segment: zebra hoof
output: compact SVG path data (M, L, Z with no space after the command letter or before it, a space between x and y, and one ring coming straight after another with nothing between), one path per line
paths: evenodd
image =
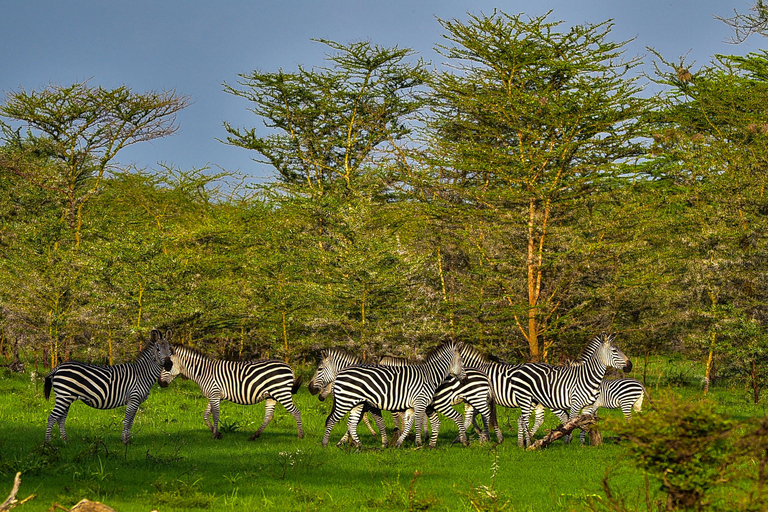
M221 432L216 432L212 434L212 439L222 439L223 436L222 436Z

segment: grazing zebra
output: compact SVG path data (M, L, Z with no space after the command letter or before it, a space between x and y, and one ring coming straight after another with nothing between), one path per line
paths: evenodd
M532 405L540 404L554 411L568 411L568 420L576 417L584 407L594 403L598 396L599 388L608 367L623 369L626 373L632 369L632 363L614 344L615 335L601 333L593 338L587 345L578 361L566 366L557 366L541 363L528 363L521 365L509 375L509 387L514 388L522 412L520 425L525 429L526 442L530 444L531 436L528 425ZM570 441L570 434L565 439L566 443Z
M614 409L621 408L626 420L631 418L633 409L636 412L641 412L645 391L643 384L636 379L628 378L621 378L613 380L604 380L600 383L598 396L596 401L584 409L582 413L589 414L594 414L599 407ZM582 445L585 439L585 433L583 430L580 436Z
M79 399L89 406L98 409L111 409L126 405L126 411L121 439L124 444L129 443L131 427L140 404L147 399L150 389L158 379L163 369L172 370L172 352L169 342L172 333L169 329L164 336L157 330L152 330L149 341L142 350L134 362L111 366L107 366L76 362L65 362L53 369L45 378L44 397L49 400L51 389L55 394L55 402L53 410L49 415L45 439L46 443L51 441L53 424L58 423L62 440L67 441L65 423L71 404Z
M327 419L324 437L322 442L323 446L327 446L332 428L349 411L348 430L355 446L361 446L356 432L356 428L366 403L380 410L401 411L413 410L413 414L406 417L405 427L396 444L397 447L401 446L408 434L415 420L417 424L424 418L428 405L432 402L435 391L448 375L455 375L462 381L466 375L463 366L458 343L450 342L439 346L429 353L423 364L398 367L384 366L350 366L339 372L333 385L334 403L332 410ZM417 444L421 443L421 431L417 429Z
M490 422L496 434L498 443L503 442L503 435L496 420L495 405L511 408L519 408L518 395L519 391L510 378L511 374L522 365L501 362L498 358L484 354L472 346L465 344L460 349L465 368L473 368L482 371L487 377L492 397L490 416L494 419ZM465 412L464 426L467 430L473 422L475 413L472 402L465 404ZM544 409L540 404L535 404L535 423L532 431L537 430L544 420ZM523 419L521 415L518 420L518 445L523 446L523 435L526 430L522 424Z
M173 345L173 369L168 372L163 372L159 379L161 383L169 384L177 375L182 374L198 384L203 394L209 401L203 416L205 423L211 431L213 439L222 438L219 429L219 411L221 399L244 405L255 404L266 399L265 417L262 424L249 440L258 438L273 418L276 405L278 401L296 420L299 439L304 436L300 412L293 402L292 395L296 393L300 385L300 379L295 377L292 368L282 361L269 359L244 362L212 359L190 348L179 345ZM208 419L213 415L213 425Z
M360 357L350 354L339 347L320 350L316 372L309 383L308 388L311 394L318 394L319 401L324 401L332 391L334 382L340 370L355 365L365 365ZM387 438L385 426L380 410L366 404L364 408L363 419L372 435L376 435L364 413L370 412L380 431L382 440L382 448L387 446ZM336 446L344 445L349 436L346 432L344 436Z

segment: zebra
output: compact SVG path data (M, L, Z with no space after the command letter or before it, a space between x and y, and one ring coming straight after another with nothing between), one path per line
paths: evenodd
M320 401L324 401L332 391L334 382L340 370L355 365L364 365L362 358L351 354L340 348L330 348L319 351L318 362L315 373L309 383L308 388L311 394L317 394ZM364 407L364 412L370 412L379 429L382 440L382 447L386 447L388 443L384 421L380 410L367 404ZM371 426L365 413L362 418L372 435L376 435ZM349 436L346 432L344 436L336 446L344 445Z
M264 359L244 362L212 359L193 349L179 345L173 345L173 369L161 373L160 382L167 385L179 374L186 376L198 384L208 403L203 415L204 422L212 433L212 439L218 439L222 437L219 427L219 412L221 399L244 405L254 404L266 400L265 417L263 423L249 439L251 441L259 437L273 418L276 405L278 401L295 418L299 439L304 437L301 414L293 401L292 394L296 394L301 382L301 378L295 378L294 373L290 366L284 362L272 359ZM208 420L212 414L213 424Z
M516 397L522 411L519 425L524 428L526 443L530 443L531 435L528 425L532 405L540 404L554 411L568 411L567 419L574 419L584 407L594 403L598 396L599 388L608 366L630 372L633 364L625 354L614 345L615 336L603 332L594 337L587 345L578 361L566 366L555 366L543 363L526 363L521 365L509 375L509 387L515 390ZM565 439L566 443L570 441L570 434Z
M459 429L459 434L454 442L461 442L466 444L466 431L468 427L464 422L463 417L457 413L453 406L463 402L465 406L480 414L485 428L480 433L481 442L489 440L488 425L496 421L491 419L491 411L492 395L488 378L484 372L465 366L466 378L462 381L450 376L436 389L434 398L427 411L432 429L432 435L430 439L430 446L434 446L439 432L440 421L433 411L439 412L455 422ZM379 364L389 366L403 366L411 364L408 359L394 356L385 356L380 359ZM405 414L397 413L401 420L405 422ZM426 430L426 424L422 427Z
M360 442L355 431L364 407L367 403L380 410L401 411L413 410L413 414L406 417L405 427L395 445L399 448L407 436L415 420L417 424L424 418L427 407L432 401L437 388L449 374L456 376L462 381L466 376L459 351L460 345L454 342L448 342L439 346L428 354L423 364L398 367L384 366L350 366L339 372L333 385L334 405L327 419L322 445L327 446L332 428L349 411L348 430L354 445L360 447ZM421 445L421 431L417 429L416 445Z
M641 412L644 396L646 391L642 383L635 379L629 378L621 378L612 380L603 380L600 384L597 400L582 411L586 414L594 414L600 406L611 409L616 409L621 408L626 420L631 418L633 409L636 412ZM586 432L582 431L580 437L581 443L584 444Z
M149 341L139 354L134 362L110 366L92 364L72 361L60 364L45 377L44 396L48 401L52 389L55 394L54 407L48 418L45 439L46 444L51 441L53 424L58 424L62 440L68 442L65 427L65 423L71 404L79 399L87 405L96 409L111 409L126 405L126 410L121 438L124 445L130 442L130 431L139 407L148 397L150 389L158 379L162 370L172 370L172 349L169 344L172 333L170 329L163 335L158 329L152 329Z
M511 408L519 408L518 395L518 390L510 379L510 375L519 368L521 364L511 364L503 362L494 356L486 355L470 345L464 344L460 350L465 367L477 369L483 372L487 377L492 397L489 416L492 418L491 425L495 431L498 443L503 443L503 435L496 420L495 405ZM468 429L473 424L475 412L472 402L468 402L465 406L464 428ZM544 421L544 407L535 403L535 423L533 429L534 433ZM523 434L526 430L522 424L523 419L521 415L518 419L518 445L523 446Z

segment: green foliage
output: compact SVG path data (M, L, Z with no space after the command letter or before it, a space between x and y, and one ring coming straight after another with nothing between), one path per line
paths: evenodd
M668 495L668 509L699 509L707 504L706 499L713 489L728 481L728 470L733 461L733 431L735 423L716 410L712 402L682 401L674 395L670 394L656 400L664 404L632 422L613 424L613 428L625 442L629 455L638 466L660 481L662 490Z

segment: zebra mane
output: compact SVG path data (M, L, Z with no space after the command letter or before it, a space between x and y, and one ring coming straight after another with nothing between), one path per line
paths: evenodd
M488 363L492 362L497 363L503 362L496 356L483 352L471 345L465 343L463 346L461 351L466 354L466 358L471 358L483 362Z
M316 355L318 363L323 359L325 353L335 358L344 358L348 360L354 360L363 363L363 359L358 356L353 354L342 348L336 347L332 347L319 350Z
M193 356L197 356L201 358L207 359L211 359L211 357L200 350L187 346L179 344L171 344L172 351L176 352L176 349L181 349L186 352Z
M154 358L154 354L152 352L153 348L155 344L151 337L145 342L135 359L137 361L144 358L148 356Z
M595 355L602 345L605 339L607 338L612 342L616 335L611 335L605 332L601 332L601 333L592 338L575 361L569 362L567 366L579 366L588 359Z
M449 342L444 342L433 348L426 354L421 362L426 362L439 353L445 351L452 344L458 352L460 344L454 341L447 341Z

